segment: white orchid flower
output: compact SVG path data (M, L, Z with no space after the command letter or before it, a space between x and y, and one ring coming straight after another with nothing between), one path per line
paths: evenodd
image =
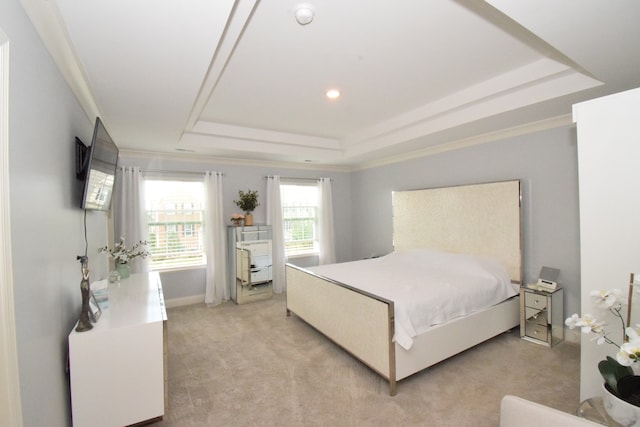
M597 307L607 309L619 309L622 305L626 304L626 300L621 290L615 288L608 290L600 290L592 291L590 295Z
M616 356L617 361L622 365L629 366L636 362L640 359L640 338L634 330L635 339L631 339L629 342L625 343L620 346L620 350Z
M636 323L635 327L628 327L624 330L630 342L631 341L639 341L640 343L640 325Z
M582 333L588 333L592 332L598 334L602 334L605 323L597 320L596 318L589 314L585 314L583 317L579 317L577 314L573 314L572 316L566 319L565 324L571 329L578 327L580 327Z

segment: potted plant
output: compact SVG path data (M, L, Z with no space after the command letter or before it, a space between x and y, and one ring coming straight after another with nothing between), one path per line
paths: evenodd
M258 201L258 190L247 190L246 192L240 189L239 194L239 199L233 201L241 210L245 212L244 219L244 225L247 226L253 225L253 217L252 213L259 204Z
M571 329L579 327L582 333L592 333L596 336L595 341L600 345L606 343L612 345L618 349L615 358L608 356L598 364L598 368L604 380L603 391L603 400L605 409L612 418L622 425L627 426L635 425L636 420L640 420L640 376L635 375L631 366L636 362L640 361L640 337L637 329L629 326L625 327L624 319L621 310L628 303L619 289L612 289L604 291L592 291L591 296L598 307L613 315L621 324L623 344L619 345L613 340L605 329L606 323L598 320L590 314L585 314L581 317L575 314L565 320L565 324Z
M135 244L129 249L126 248L124 237L121 237L119 242L115 243L113 250L107 246L99 248L98 252L107 252L114 260L116 269L122 279L129 277L130 269L129 264L128 266L129 261L137 257L145 258L151 254L146 248L148 242L142 240Z

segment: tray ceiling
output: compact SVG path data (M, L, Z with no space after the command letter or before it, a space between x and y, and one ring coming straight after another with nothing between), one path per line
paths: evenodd
M24 7L91 120L99 115L122 151L180 154L207 158L257 160L349 166L365 165L419 152L439 151L498 138L503 134L569 123L572 103L640 86L640 1L566 0L415 1L327 0L306 3L315 12L313 22L300 26L294 15L301 2L287 1L226 0L189 2L105 0L21 0ZM329 88L339 89L342 95L334 101L324 95Z

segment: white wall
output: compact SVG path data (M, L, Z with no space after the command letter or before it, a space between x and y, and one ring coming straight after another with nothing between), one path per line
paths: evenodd
M80 305L80 265L75 256L84 253L83 218L79 200L81 188L75 177L74 154L74 136L90 141L93 118L87 118L37 35L18 0L3 0L0 4L0 25L10 42L9 123L10 202L16 329L20 386L24 426L64 426L70 424L69 397L66 371L67 337L79 315ZM95 279L105 275L107 262L97 258L97 247L105 243L106 223L104 213L90 213L87 218L91 275Z
M593 306L589 296L591 290L618 288L627 291L630 273L640 271L640 188L638 170L640 155L640 89L629 91L597 99L574 106L574 118L577 123L580 195L580 224L582 273L582 312L590 313ZM615 355L616 349L611 346L596 346L588 336L583 336L581 352L581 399L599 395L603 381L597 369L597 363L607 355Z

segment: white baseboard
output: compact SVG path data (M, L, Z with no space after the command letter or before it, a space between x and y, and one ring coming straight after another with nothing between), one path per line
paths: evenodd
M204 303L205 299L205 294L195 295L186 297L170 299L165 300L165 304L167 308L171 308L176 307L201 303Z

